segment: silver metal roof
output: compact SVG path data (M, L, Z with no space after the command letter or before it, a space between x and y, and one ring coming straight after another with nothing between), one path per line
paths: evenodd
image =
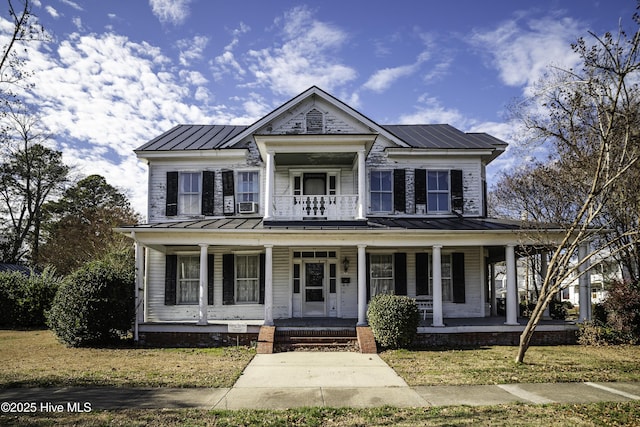
M439 149L493 149L505 147L506 143L490 135L482 133L465 133L447 124L422 124L418 125L387 125L381 126L414 148ZM246 129L246 126L223 125L178 125L136 149L137 152L152 151L172 151L221 149L224 144ZM232 146L231 148L246 148L246 144L242 142Z

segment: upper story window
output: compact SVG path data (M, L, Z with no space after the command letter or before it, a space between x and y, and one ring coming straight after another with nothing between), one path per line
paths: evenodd
M393 207L392 202L393 200L392 171L371 171L370 180L370 212L391 212Z
M449 171L427 171L427 208L429 213L450 212L450 188Z
M259 173L256 171L242 171L237 173L237 202L259 202L259 190L260 186L259 179Z
M199 299L199 283L200 261L199 256L179 256L177 262L177 269L178 271L176 295L178 304L197 304Z
M201 202L201 173L181 172L179 175L179 181L178 204L180 214L200 214L201 210L200 204Z
M323 118L323 113L315 108L311 110L306 114L306 132L310 134L318 134L323 133L324 127Z

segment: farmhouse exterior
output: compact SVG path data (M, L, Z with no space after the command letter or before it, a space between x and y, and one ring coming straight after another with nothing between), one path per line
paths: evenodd
M286 319L314 319L318 326L336 319L352 320L354 325L366 325L367 301L377 293L396 293L430 301L420 333L470 332L459 319L475 319L477 325L491 316L496 297L489 278L491 263L507 260L507 282L506 315L486 331L519 331L516 268L517 249L530 242L520 223L487 218L485 167L506 150L506 143L485 133L464 133L448 125L380 125L319 88L313 86L249 126L209 125L179 125L134 150L138 158L147 162L149 171L148 223L119 228L135 240L138 271L136 337L147 343L160 336L199 336L214 341L256 339L259 329ZM449 319L459 325L453 328L445 320Z

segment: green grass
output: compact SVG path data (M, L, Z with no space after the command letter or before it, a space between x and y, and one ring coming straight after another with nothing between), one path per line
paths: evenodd
M15 416L0 416L0 424L8 426L47 426L70 425L97 426L145 426L149 425L166 426L334 426L465 426L539 426L543 425L564 426L609 426L636 425L640 417L640 403L636 402L621 403L605 403L570 405L528 405L522 404L475 407L461 406L422 408L399 408L387 407L363 409L306 408L285 410L252 410L230 411L184 410L142 410L100 411L84 414L42 414Z
M23 386L27 387L76 386L157 387L231 387L254 355L254 350L244 347L188 349L110 348L68 348L57 341L53 333L47 330L26 331L0 330L0 388Z
M524 365L513 363L518 347L500 346L460 350L445 350L411 351L403 350L385 351L379 355L411 386L426 385L472 385L518 383L601 381L640 381L640 346L549 346L531 347L527 352Z

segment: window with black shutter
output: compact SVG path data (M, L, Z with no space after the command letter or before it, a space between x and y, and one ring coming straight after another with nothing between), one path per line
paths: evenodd
M464 210L463 185L463 178L461 170L450 170L451 190L451 207L452 211L462 214Z
M166 216L176 216L178 211L178 172L172 172L166 172Z
M177 255L166 255L165 260L165 305L175 305L176 303L177 272Z
M214 181L215 175L213 171L203 171L202 176L202 200L201 204L202 208L202 215L214 216L214 201L215 185Z
M406 208L406 192L405 169L395 169L393 173L393 198L394 208L395 212L405 212Z
M465 303L465 284L464 257L464 253L452 253L452 287L453 289L452 302L457 303Z

